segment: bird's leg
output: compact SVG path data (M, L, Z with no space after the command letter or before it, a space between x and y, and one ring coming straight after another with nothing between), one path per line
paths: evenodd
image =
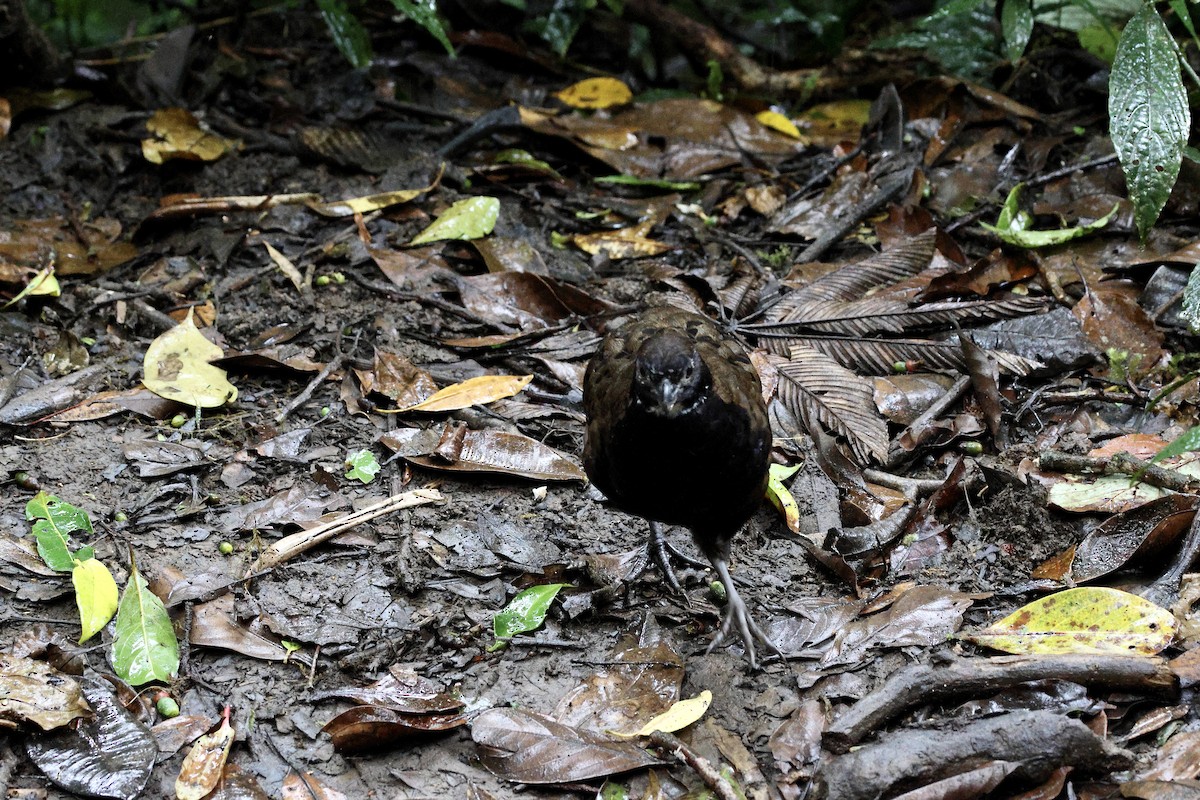
M729 572L726 558L719 555L711 556L711 562L726 590L727 602L720 629L705 652L711 652L726 641L732 631L736 631L744 644L751 669L757 669L755 641L762 643L768 650L782 660L786 660L785 656L754 621L745 603L740 596Z
M647 541L647 551L650 557L662 573L667 583L676 594L686 597L672 566L671 561L672 557L688 565L699 567L707 566L705 562L691 557L676 548L667 541L661 523L654 521L649 521L651 533Z

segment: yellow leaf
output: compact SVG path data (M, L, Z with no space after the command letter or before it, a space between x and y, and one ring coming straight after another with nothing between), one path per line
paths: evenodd
M176 796L177 800L200 800L212 792L221 778L235 734L229 723L227 712L218 731L199 737L185 758L175 784Z
M7 308L27 296L42 296L57 297L61 295L60 286L54 273L54 266L39 270L30 280L23 289L3 307Z
M291 281L296 289L302 292L307 288L306 281L292 261L274 247L268 242L263 242L268 254L271 259L285 276Z
M613 78L601 77L586 79L564 89L554 95L565 104L575 108L590 109L600 109L628 104L632 99L632 93L628 86L621 81Z
M1175 631L1175 620L1170 612L1136 595L1106 587L1081 587L1056 593L1030 603L1003 619L979 631L959 636L963 639L1009 653L1080 653L1150 655L1158 653L1170 643Z
M795 139L801 139L801 133L794 124L785 116L775 111L767 110L758 113L754 116L759 122L770 129L775 130Z
M144 384L151 391L165 398L202 408L218 407L237 398L237 389L227 380L225 371L208 363L224 354L222 349L205 338L196 327L189 310L188 317L181 323L153 340L147 349L144 359Z
M116 612L118 605L118 588L108 568L98 560L92 558L76 563L72 570L72 578L82 629L80 639L81 644L89 639L109 622Z
M216 160L239 144L203 130L198 121L190 112L180 108L157 109L146 123L146 128L153 136L142 141L143 157L152 163L161 164L171 159L210 161Z
M422 402L403 408L398 411L422 411L431 412L450 411L488 403L515 395L529 384L533 379L532 375L518 376L483 375L442 389Z
M799 514L797 502L783 483L800 469L800 464L789 467L781 464L771 464L769 470L767 496L771 503L784 514L786 523L793 532L799 533Z
M676 702L666 711L650 720L638 731L634 733L613 733L624 737L647 736L659 731L670 733L680 730L697 721L703 716L711 704L713 694L708 690L704 690L695 697Z

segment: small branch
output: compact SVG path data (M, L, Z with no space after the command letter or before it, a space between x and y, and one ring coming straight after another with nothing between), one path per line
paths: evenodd
M263 551L250 573L274 567L358 525L397 510L444 500L444 496L434 489L417 489L393 496L355 512L316 527L287 536L279 540Z
M743 800L730 784L707 759L697 753L676 737L668 733L657 731L649 736L649 742L654 746L670 752L673 757L693 770L713 793L721 800Z
M1052 450L1039 452L1039 467L1044 470L1064 473L1139 476L1140 481L1153 486L1183 493L1200 493L1200 481L1186 474L1159 466L1124 452L1118 453L1110 458L1101 458L1078 455Z
M823 735L824 746L836 753L844 753L870 733L880 729L890 720L912 708L964 696L989 695L1026 682L1051 679L1064 680L1085 685L1171 697L1179 693L1178 683L1166 661L1162 658L1087 654L1069 654L1048 656L1012 656L981 659L961 659L946 665L935 666L920 664L903 669L837 719Z

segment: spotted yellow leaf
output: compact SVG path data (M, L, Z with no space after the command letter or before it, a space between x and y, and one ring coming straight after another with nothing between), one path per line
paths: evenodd
M1105 587L1081 587L1058 592L1030 603L984 629L959 636L965 640L1006 652L1017 654L1037 653L1044 654L1077 653L1152 655L1162 651L1171 641L1175 632L1175 620L1170 612L1136 595Z
M787 466L780 464L771 464L769 470L767 496L771 503L784 514L786 523L790 530L799 534L799 515L798 504L784 483L800 469L800 465Z
M587 79L574 84L556 93L555 96L565 104L574 108L589 109L600 109L628 104L632 99L632 92L626 84L614 78L600 77Z
M143 360L144 374L143 382L149 390L160 396L200 408L218 407L237 398L238 391L227 379L226 371L209 363L223 355L222 349L208 340L195 326L191 309L183 322L162 334L150 343Z

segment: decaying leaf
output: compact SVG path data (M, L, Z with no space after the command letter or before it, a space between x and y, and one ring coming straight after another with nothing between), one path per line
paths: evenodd
M476 432L461 426L447 425L441 432L417 429L400 429L384 434L379 441L415 464L437 470L498 473L540 480L586 480L586 475L574 458L524 435L489 429Z
M1136 595L1104 587L1082 587L1062 591L1034 601L984 629L961 635L967 641L1011 653L1097 653L1131 655L1153 655L1165 648L1174 636L1175 622L1171 613Z
M535 713L512 708L497 708L480 713L471 723L471 732L485 766L494 773L508 780L530 784L569 783L593 779L663 764L660 760L630 743L615 741L608 736L567 726Z
M219 407L237 398L238 390L227 380L225 370L214 366L210 362L223 356L222 349L205 338L196 327L190 314L183 322L155 339L147 348L143 363L145 373L143 381L148 389L165 398L201 408Z

